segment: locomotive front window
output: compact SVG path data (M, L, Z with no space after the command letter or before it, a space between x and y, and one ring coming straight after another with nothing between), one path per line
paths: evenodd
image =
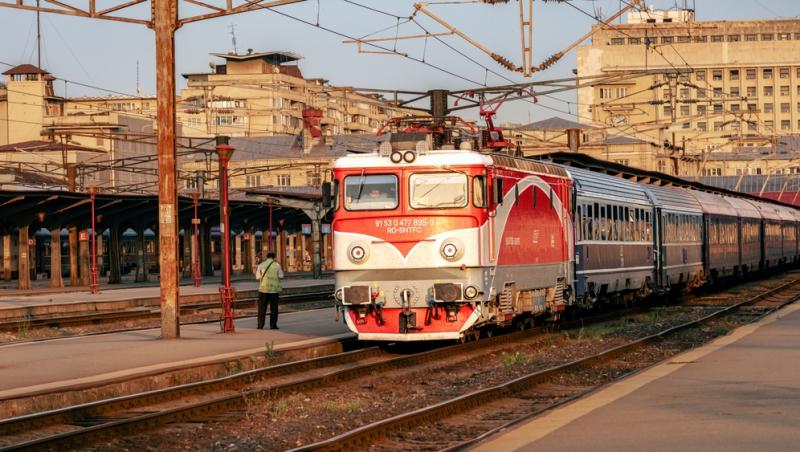
M465 207L468 201L467 188L467 175L460 173L418 173L410 175L410 193L411 207L416 208L456 208Z
M348 210L390 210L395 209L398 205L398 180L396 175L363 175L359 175L347 176L344 180L344 207Z

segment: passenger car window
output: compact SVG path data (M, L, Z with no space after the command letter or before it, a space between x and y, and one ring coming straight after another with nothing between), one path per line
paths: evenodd
M486 202L486 180L484 176L475 176L473 179L473 202L474 206L480 208L487 207Z

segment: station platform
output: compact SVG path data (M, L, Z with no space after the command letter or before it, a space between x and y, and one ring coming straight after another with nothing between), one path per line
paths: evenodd
M798 450L800 446L800 369L800 306L792 305L756 323L742 327L702 347L677 355L665 362L492 437L470 449L481 451L569 451L582 450L605 451L634 450L663 451L688 450L752 451L759 450Z
M110 290L103 289L97 294L92 294L88 291L48 292L32 295L0 292L0 319L13 319L28 316L34 317L60 314L109 311L137 308L152 308L160 306L160 289L158 285L118 288ZM283 279L284 295L299 295L305 293L332 293L334 289L334 278L315 279L299 276ZM219 300L219 282L209 283L196 287L189 285L180 286L181 304L211 302ZM237 299L257 296L257 281L252 278L232 282Z
M276 352L291 347L308 346L325 341L343 340L354 336L343 322L335 322L333 308L283 313L279 317L279 330L257 330L255 318L243 318L235 322L236 333L222 334L217 323L181 325L181 340L160 340L160 329L141 330L21 343L0 346L0 400L17 398L63 388L99 384L124 378L265 352L265 344L270 344Z

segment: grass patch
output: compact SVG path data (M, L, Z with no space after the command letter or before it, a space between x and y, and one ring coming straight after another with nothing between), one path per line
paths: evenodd
M525 364L529 361L529 357L525 354L521 352L517 351L512 354L504 352L501 357L501 362L504 367L516 366Z

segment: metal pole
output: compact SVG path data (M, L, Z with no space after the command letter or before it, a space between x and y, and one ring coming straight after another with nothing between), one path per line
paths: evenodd
M90 279L90 291L93 295L99 293L98 286L97 252L96 243L96 227L95 220L96 222L95 207L95 186L90 186L89 188L91 204L91 238L90 236L91 244L91 256Z
M268 252L274 251L273 246L272 234L273 228L273 203L271 197L268 201L269 210L268 213L268 229L269 227L268 236L268 240L267 245Z
M176 144L175 125L176 120L175 89L175 45L174 38L178 25L177 0L151 0L153 26L155 31L157 102L158 163L159 243L160 294L161 302L161 338L179 338L179 284L178 261L179 252L178 241Z
M235 331L234 323L233 302L233 288L231 287L230 242L229 236L230 230L230 221L228 197L228 164L235 149L228 144L228 137L217 137L217 141L216 150L219 158L220 170L219 178L220 190L221 221L220 226L220 239L222 247L222 266L223 286L220 290L223 312L223 316L221 328L223 333L231 333Z
M199 225L200 221L198 215L198 209L199 193L196 192L192 194L194 206L194 216L192 220L194 227L194 231L192 243L193 248L193 261L192 270L193 282L195 287L200 287L202 282L202 278L200 270L199 253L200 255L199 242Z

